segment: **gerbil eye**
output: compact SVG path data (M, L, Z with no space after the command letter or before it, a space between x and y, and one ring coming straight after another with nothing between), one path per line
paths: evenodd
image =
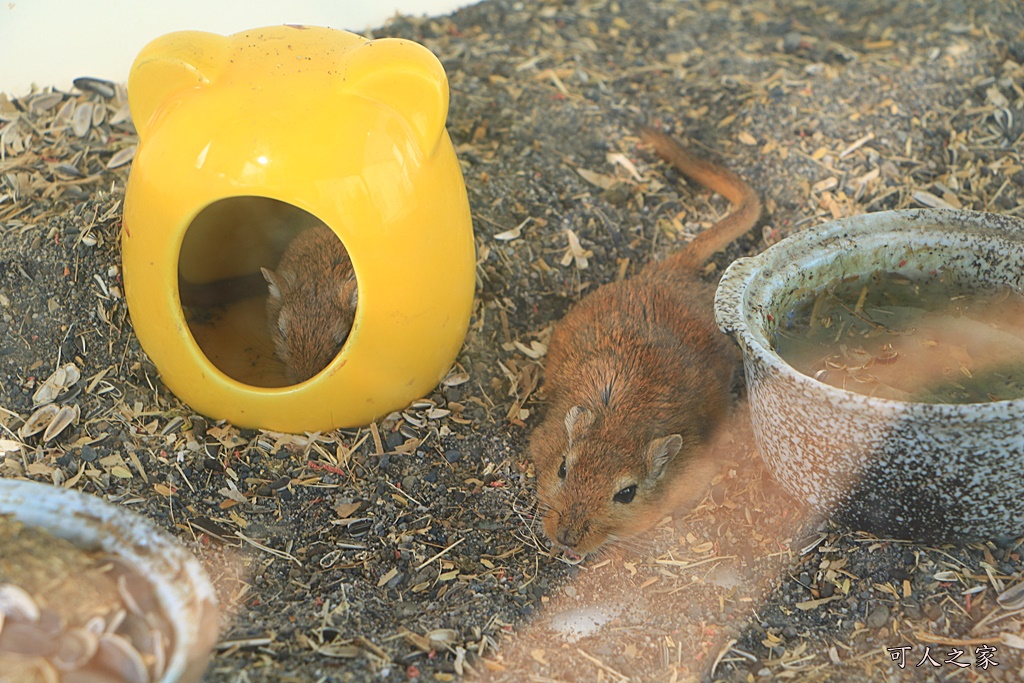
M564 459L560 466L558 471L558 475L560 479L565 479L566 475L566 464Z
M613 500L618 503L627 504L631 502L634 498L636 493L637 487L636 485L631 485L622 489L615 494Z

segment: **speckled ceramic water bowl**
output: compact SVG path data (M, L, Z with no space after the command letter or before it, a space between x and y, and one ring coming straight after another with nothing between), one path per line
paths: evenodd
M88 551L101 550L122 560L150 583L161 612L169 624L171 647L165 653L160 678L146 678L154 683L195 683L202 678L217 638L219 626L219 613L213 587L198 560L174 539L141 516L96 497L57 487L24 480L0 479L0 515L9 516L27 527L36 527ZM0 545L0 560L17 565L18 557L4 557L4 548ZM74 680L110 680L107 676L74 678Z
M875 398L826 385L791 368L772 348L777 325L797 303L841 276L868 274L880 268L909 276L945 269L966 286L1006 285L1024 291L1024 221L1012 217L963 211L915 210L875 213L835 221L792 236L755 257L738 260L728 268L717 290L715 309L718 326L737 340L743 355L752 421L760 453L770 470L791 493L848 525L883 536L932 541L1024 535L1024 399L968 404L925 404Z

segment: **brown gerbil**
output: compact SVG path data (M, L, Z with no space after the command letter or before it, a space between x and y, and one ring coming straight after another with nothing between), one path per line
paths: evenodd
M325 368L338 353L349 335L354 319L358 296L357 283L347 250L335 234L323 224L316 224L301 232L288 243L275 270L263 268L258 272L205 283L191 283L178 276L179 298L183 306L205 309L223 306L256 296L267 296L266 310L268 331L273 342L275 354L283 364L287 380L292 384L305 381Z
M647 267L634 278L602 286L575 305L553 331L547 356L545 387L548 398L547 415L531 436L530 449L536 470L539 500L545 534L563 551L580 558L604 545L642 532L678 506L698 502L718 466L704 454L706 443L726 415L737 358L732 342L715 327L712 311L714 288L697 277L697 270L710 256L753 227L761 215L761 203L755 192L736 174L690 155L669 137L645 127L641 137L685 176L726 197L735 206L733 212L677 253Z
M358 300L358 288L352 265L346 249L334 232L321 223L301 233L290 242L274 271L264 268L260 269L269 286L267 305L267 320L277 356L284 364L287 379L293 384L305 381L321 371L337 356L350 333Z

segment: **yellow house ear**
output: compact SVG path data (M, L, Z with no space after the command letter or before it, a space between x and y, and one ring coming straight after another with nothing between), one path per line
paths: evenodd
M441 138L447 116L449 99L448 81L443 68L436 56L422 45L402 39L385 38L365 42L346 55L348 63L343 76L343 87L346 92L358 93L369 99L391 107L410 123L419 138L424 154L431 154Z
M180 31L164 35L147 44L138 55L132 65L128 81L128 96L133 121L140 135L145 136L153 113L176 91L209 83L214 80L228 62L229 40L223 36L207 32L193 31Z

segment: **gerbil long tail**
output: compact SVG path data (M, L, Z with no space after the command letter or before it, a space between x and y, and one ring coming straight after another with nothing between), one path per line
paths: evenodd
M683 249L667 258L665 264L671 268L696 269L703 265L711 256L754 227L761 215L762 205L758 195L741 177L725 168L694 156L688 152L674 139L649 127L641 128L641 138L653 147L661 157L670 163L687 178L723 196L734 205L733 211L715 225L701 233Z

